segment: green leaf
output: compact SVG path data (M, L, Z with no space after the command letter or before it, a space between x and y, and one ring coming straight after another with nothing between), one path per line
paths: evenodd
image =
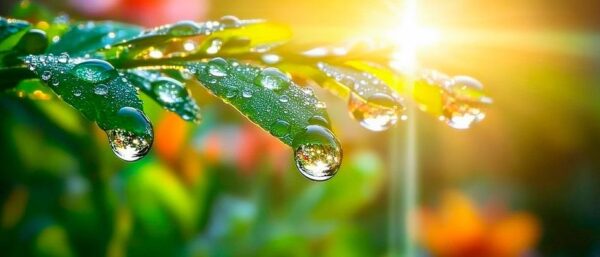
M194 73L199 81L214 94L237 109L252 121L278 138L283 142L291 146L294 138L297 134L304 132L306 127L313 124L318 124L328 127L328 116L323 103L318 100L310 89L300 87L295 84L285 75L273 68L262 69L249 65L241 64L233 60L227 61L221 58L216 58L206 62L191 64L187 68Z
M201 121L201 116L200 109L196 102L192 97L191 94L184 84L172 78L164 76L160 72L143 70L128 70L125 75L131 83L147 95L164 108L168 110L176 113L183 119L187 121L193 121L197 123Z
M111 49L103 51L105 57L111 59L139 59L143 60L152 59L186 57L193 56L198 57L220 55L232 55L250 52L261 52L291 39L291 31L287 26L256 20L240 20L234 17L226 16L217 21L209 21L201 23L190 21L183 21L159 27L144 31L136 38L118 44Z
M116 44L139 35L142 30L140 27L120 23L107 21L109 22L93 22L81 23L72 25L68 31L60 37L59 41L51 45L47 52L50 53L59 54L65 52L74 57L81 57L87 54L92 54L96 51Z
M49 55L29 56L24 59L34 73L54 91L58 96L81 112L87 118L92 121L96 121L100 127L105 130L112 129L119 127L118 121L112 118L121 107L132 107L142 111L142 103L138 96L135 88L109 64L103 61L91 59L77 59L69 58L65 55L57 56ZM92 64L107 65L105 70L99 69L93 70L97 67Z
M0 16L0 51L5 51L9 50L15 46L21 37L27 30L30 26L29 22L18 20L12 19L8 19Z

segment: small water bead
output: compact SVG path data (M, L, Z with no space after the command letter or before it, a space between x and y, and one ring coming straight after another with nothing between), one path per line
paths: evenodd
M171 105L185 101L188 98L189 94L183 83L171 78L166 77L162 77L152 83L151 86L153 91L161 102L168 105Z
M287 135L289 133L290 129L290 124L287 122L283 120L276 120L272 125L271 132L274 136L278 137L282 137Z
M167 34L173 36L186 36L195 34L201 31L202 28L195 22L194 21L184 20L186 21L181 21L174 24L168 29Z
M57 61L60 63L64 63L63 64L68 62L70 57L69 56L67 53L63 53L61 54L57 57Z
M253 94L252 90L248 88L244 88L242 91L242 97L247 98L251 98Z
M268 89L277 91L285 89L290 85L290 79L284 74L276 68L269 67L262 70L255 80L255 83L264 87Z
M77 97L81 96L82 92L81 89L77 88L73 89L73 95Z
M107 94L108 93L108 89L107 85L103 84L99 84L94 87L94 92L96 95L100 95L103 96Z
M47 81L51 78L52 74L52 72L50 71L44 71L41 76L41 79L45 81Z
M294 148L294 154L296 165L300 172L306 177L312 180L319 181L323 181L331 178L336 174L341 164L342 158L342 150L339 143L330 130L324 127L317 125L309 125L300 133L295 136L292 144Z
M279 101L283 103L287 103L289 101L289 97L286 95L282 95L279 97Z
M115 120L119 122L119 127L117 128L106 131L107 133L110 145L114 153L120 158L126 161L134 161L139 159L146 155L150 149L153 142L153 131L152 126L147 117L138 109L130 107L123 107L115 114Z
M218 57L213 59L208 62L208 73L213 76L216 77L223 77L227 76L228 62L222 58Z
M230 15L226 15L228 16L224 16L219 19L220 24L221 24L226 27L230 27L233 28L241 26L242 24L241 20L238 17Z
M351 116L356 120L364 127L372 131L383 131L388 129L396 123L400 114L405 109L402 105L392 97L386 94L376 93L369 97L365 100L364 98L352 93L349 100L348 107Z
M55 78L54 77L51 81L51 84L54 86L58 86L60 83L59 79Z
M78 64L73 68L71 72L78 78L84 81L91 83L99 83L107 81L112 79L118 76L118 73L113 66L109 63L105 61L96 59L91 59L82 62Z
M206 49L206 53L210 55L213 55L219 52L223 44L223 42L222 40L218 38L211 39L209 47Z

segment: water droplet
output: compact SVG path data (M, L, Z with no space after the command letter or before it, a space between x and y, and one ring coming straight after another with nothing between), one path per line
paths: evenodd
M274 136L278 137L282 137L288 134L290 130L290 124L287 122L283 120L277 120L272 124L272 128L271 132Z
M446 85L446 90L442 95L442 99L443 103L441 120L445 121L449 126L458 129L468 129L475 123L479 122L485 118L485 114L482 109L484 105L490 104L493 101L483 93L483 85L476 79L466 76L456 76L451 79L451 82Z
M210 41L210 46L206 49L206 53L210 55L212 55L218 53L221 48L223 44L223 42L222 40L218 38L215 38Z
M251 98L253 93L252 94L252 90L248 88L244 88L242 91L242 97L247 98Z
M324 127L317 125L308 125L304 131L296 135L292 144L294 148L294 154L296 165L300 172L306 177L312 180L319 181L323 181L331 178L336 174L341 164L342 158L342 151L339 143L330 130Z
M185 101L189 95L188 91L182 83L174 79L166 77L162 77L152 83L152 89L158 98L159 101L167 105L171 105L179 103Z
M55 79L52 79L51 83L53 86L57 86L61 83L60 82L57 78L53 78Z
M316 103L315 106L317 108L322 109L326 108L326 104L324 102L320 102L320 101Z
M181 21L174 24L169 28L167 34L171 35L172 36L186 36L195 34L201 31L201 27L195 22L194 21L184 20L186 21Z
M151 124L148 119L140 110L130 107L123 107L116 113L115 118L119 125L119 128L111 129L106 131L110 145L114 153L120 158L126 161L134 161L139 159L146 155L150 149L153 141L153 130Z
M254 82L268 89L277 91L285 89L289 86L290 80L287 76L277 69L270 67L262 70L256 78Z
M118 76L118 73L111 64L105 61L96 59L91 59L82 62L78 64L71 70L72 74L78 78L84 81L95 84L107 81L114 78Z
M329 121L326 118L322 116L317 115L315 116L311 116L313 117L309 118L308 123L312 125L319 125L327 128L331 128L330 127Z
M228 87L226 88L226 92L225 96L228 98L233 98L237 96L238 92L237 88L233 87Z
M228 65L227 61L222 58L218 57L213 59L208 62L208 73L213 76L216 77L223 77L227 76L227 71Z
M219 19L220 24L221 24L226 27L231 27L233 28L241 26L242 22L241 23L240 19L235 16L229 15L225 16L224 16Z
M41 79L45 81L47 81L51 78L52 74L52 72L50 71L44 71L41 76Z
M289 101L289 97L286 95L282 95L279 97L279 101L283 103L287 103Z
M63 64L68 62L69 60L69 55L67 53L63 53L58 56L57 60L59 63L63 63Z
M107 94L108 93L108 89L107 85L103 84L99 84L94 87L94 92L96 95L100 95L102 96Z
M77 88L73 89L73 95L77 97L81 96L82 92L81 89Z
M405 109L402 105L392 97L386 94L376 93L371 96L366 100L352 92L351 94L348 105L349 112L353 118L360 122L362 126L372 131L382 131L388 129L396 123L400 114Z

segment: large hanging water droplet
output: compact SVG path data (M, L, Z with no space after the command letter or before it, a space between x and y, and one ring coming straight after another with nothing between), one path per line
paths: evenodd
M201 27L195 22L187 20L185 21L181 21L174 24L169 28L167 34L173 36L186 36L195 34L201 31Z
M145 156L150 149L153 142L153 131L152 126L148 119L140 110L130 107L123 107L115 114L115 121L118 122L118 128L106 130L110 145L114 153L120 158L126 161L135 161Z
M352 117L358 121L364 127L372 131L382 131L388 129L396 123L400 114L405 109L402 105L392 97L386 94L376 93L365 99L352 92L347 106Z
M80 79L90 83L99 83L107 81L114 78L118 76L118 73L113 66L109 63L105 61L96 59L91 59L82 62L76 65L71 71L73 75Z
M218 77L223 77L227 76L228 62L222 58L218 57L209 61L207 66L208 72L211 76Z
M269 67L262 70L255 80L256 83L268 89L275 90L275 91L282 90L288 87L290 83L290 79L284 74L276 68Z
M157 96L159 101L167 105L171 105L185 101L189 94L187 90L184 85L180 82L174 79L166 77L163 77L153 82L151 86L153 91Z
M442 115L440 118L450 126L457 129L468 129L475 123L479 122L485 118L485 114L482 110L483 106L491 103L491 99L483 94L483 85L476 79L466 76L454 76L446 87L446 91L442 95L443 104Z
M339 143L330 130L322 126L316 125L309 125L304 131L296 135L292 144L294 148L294 154L296 165L300 172L306 177L312 180L319 181L323 181L331 178L336 174L341 164L342 158L342 151Z

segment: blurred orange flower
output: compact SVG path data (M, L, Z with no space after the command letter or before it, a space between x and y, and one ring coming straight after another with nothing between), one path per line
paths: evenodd
M460 192L451 191L444 194L439 205L435 210L429 209L424 209L419 213L421 233L420 240L425 248L434 256L439 257L513 257L522 256L532 249L539 238L540 230L537 220L532 215L522 212L509 213L496 211L492 213L486 212L482 209L478 209L471 199Z

